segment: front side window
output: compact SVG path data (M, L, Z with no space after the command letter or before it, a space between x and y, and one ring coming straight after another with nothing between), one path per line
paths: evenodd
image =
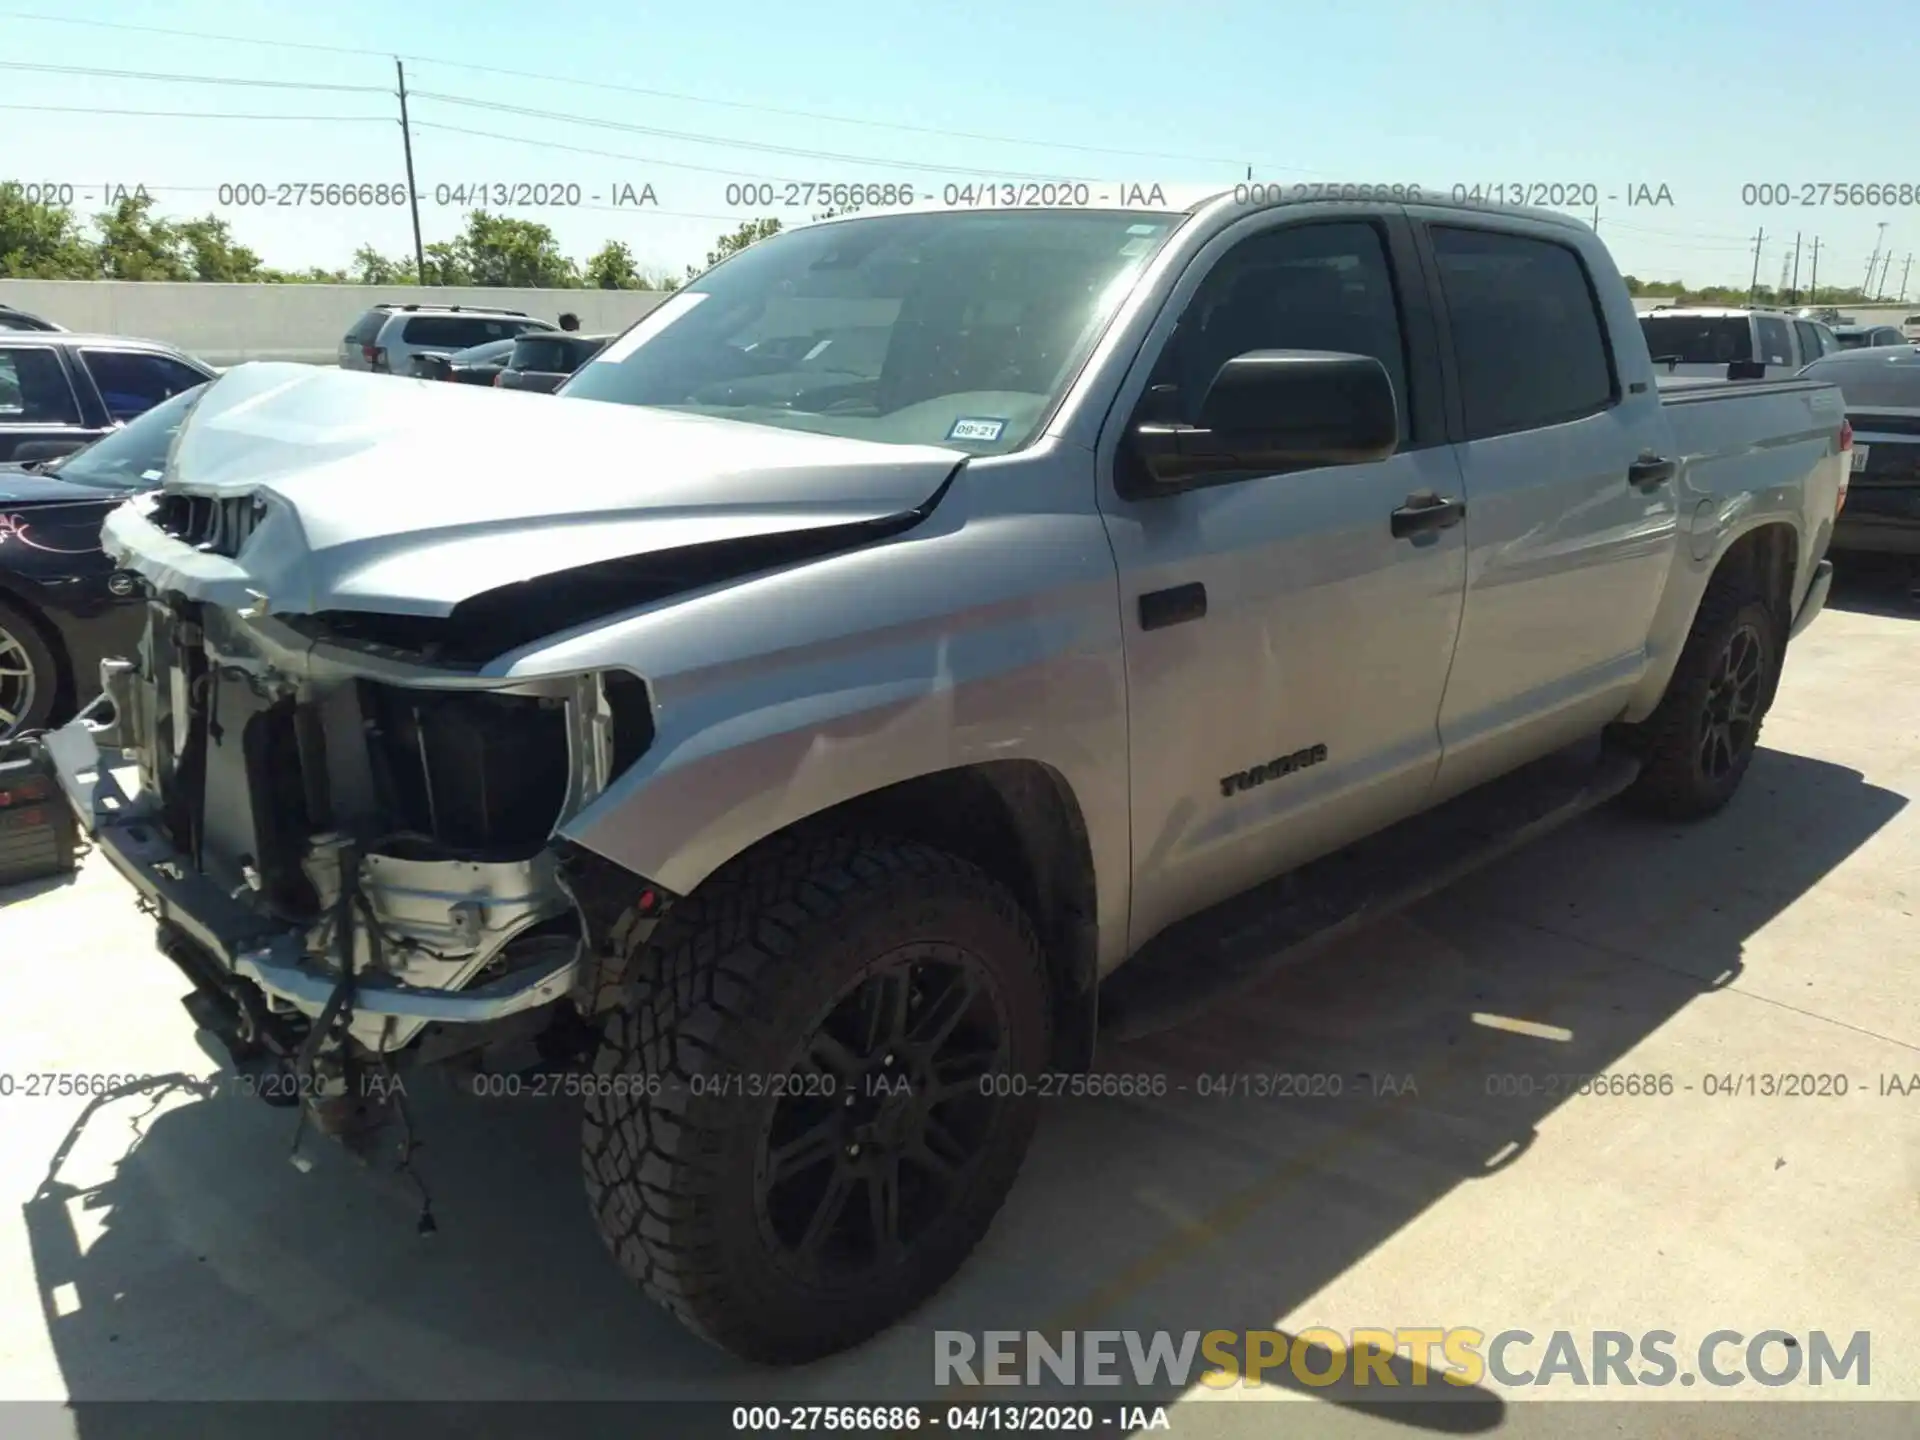
M920 213L865 218L796 230L755 243L680 291L573 374L559 392L564 397L647 406L864 440L949 446L975 454L1002 454L1028 443L1061 397L1143 267L1183 217L1135 211Z
M1224 255L1193 295L1160 356L1150 382L1145 410L1153 421L1199 424L1201 403L1221 367L1240 354L1258 350L1303 349L1368 355L1380 361L1393 385L1402 437L1410 437L1408 366L1398 302L1384 239L1371 224L1352 222L1287 226L1250 237Z
M77 401L59 359L48 348L28 346L14 347L0 346L0 424L77 425L81 422Z
M1563 423L1595 413L1612 404L1617 394L1603 320L1584 266L1575 252L1564 245L1509 233L1439 226L1431 228L1459 376L1469 440Z

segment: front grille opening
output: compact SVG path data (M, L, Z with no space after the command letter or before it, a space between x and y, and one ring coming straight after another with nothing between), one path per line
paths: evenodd
M522 859L543 848L567 798L570 766L565 702L546 697L424 692L361 681L363 713L368 717L369 755L391 833L382 841L382 848L418 854L451 853Z
M152 523L165 533L200 550L231 558L237 556L265 514L264 502L253 496L220 498L164 492L157 502L151 516Z
M612 716L611 775L620 775L651 748L655 734L651 704L645 685L638 677L624 671L607 671L602 676L602 685Z

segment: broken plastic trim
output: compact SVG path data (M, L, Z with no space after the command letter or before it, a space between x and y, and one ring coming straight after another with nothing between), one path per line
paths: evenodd
M928 499L913 509L877 519L776 535L747 537L598 562L491 589L460 602L447 617L398 616L354 611L323 611L308 617L281 617L309 637L354 641L418 655L424 660L458 666L477 666L516 649L596 620L679 594L851 550L908 531L926 519L940 503L967 462L963 458Z

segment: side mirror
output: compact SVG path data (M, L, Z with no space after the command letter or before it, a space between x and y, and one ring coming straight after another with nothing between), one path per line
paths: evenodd
M1156 487L1176 488L1204 475L1231 472L1266 474L1325 466L1373 462L1389 458L1398 447L1398 411L1391 381L1378 359L1357 354L1296 350L1250 351L1226 362L1207 391L1196 425L1148 423L1137 426L1132 437L1135 449Z

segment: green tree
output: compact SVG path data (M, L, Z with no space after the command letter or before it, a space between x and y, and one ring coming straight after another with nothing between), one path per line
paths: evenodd
M724 260L758 242L779 232L782 228L781 221L774 216L743 222L734 232L717 237L715 249L709 252L704 266L687 266L686 277L689 281L695 279Z
M187 247L178 224L150 215L154 197L144 194L121 198L111 210L97 214L93 223L99 232L100 279L182 281L196 278L183 253Z
M233 241L228 223L211 215L182 222L177 227L178 239L192 272L189 278L199 281L218 282L247 282L264 278L261 258L250 249Z
M97 247L87 238L70 210L29 199L17 184L0 184L0 278L69 279L97 279L100 273Z
M590 288L654 291L671 291L679 288L680 280L662 272L653 272L638 265L628 245L616 240L609 240L600 250L586 261L581 270L583 284Z
M399 285L412 285L418 283L416 267L412 259L392 259L382 255L370 245L363 244L355 252L351 267L355 281L360 284L388 286Z
M447 246L447 259L470 278L458 280L443 279L438 283L521 288L575 288L581 283L577 265L562 252L552 230L544 224L476 210L469 214L465 231Z

